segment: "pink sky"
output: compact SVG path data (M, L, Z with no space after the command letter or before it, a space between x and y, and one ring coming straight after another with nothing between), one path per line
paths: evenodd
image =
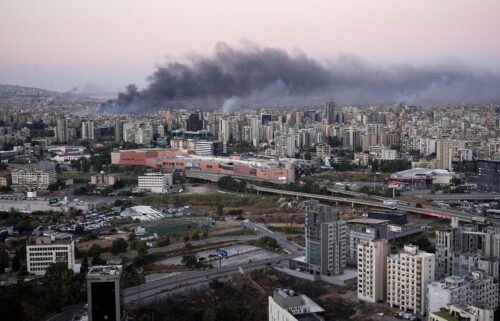
M452 59L485 68L500 69L500 35L500 0L331 0L327 1L261 0L246 1L206 0L193 1L188 0L1 0L0 5L0 83L13 83L62 90L93 83L113 91L132 81L143 85L145 77L152 72L155 64L163 62L166 56L175 58L189 52L210 53L219 40L235 46L245 39L263 46L278 47L293 51L298 50L318 59L331 59L340 54L354 54L374 62L386 64L398 62L421 64L445 61Z

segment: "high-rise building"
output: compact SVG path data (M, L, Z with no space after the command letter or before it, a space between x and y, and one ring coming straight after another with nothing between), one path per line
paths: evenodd
M361 300L373 303L384 300L386 295L387 276L387 256L389 252L389 248L387 240L375 240L367 243L362 243L357 246L358 278L358 283L357 287L358 291L358 299Z
M295 293L295 291L288 289L277 289L273 292L273 296L269 296L268 301L268 306L269 310L268 317L268 321L298 321L302 320L313 321L322 321L325 319L321 316L325 310L305 295Z
M81 138L84 139L88 139L93 140L95 137L94 132L95 130L94 125L94 121L90 120L82 122L81 134Z
M272 115L270 114L261 114L261 125L264 125L270 123L272 119Z
M354 263L357 259L357 254L358 244L367 243L376 239L387 239L388 235L388 224L390 224L389 220L376 219L370 218L362 218L358 219L354 219L346 221L347 227L347 259Z
M478 182L478 187L481 191L500 192L500 161L484 160L479 160L477 164Z
M389 255L387 259L387 296L386 301L389 306L414 313L424 315L427 311L426 307L427 285L435 280L435 258L434 254L419 251L417 246L411 245L405 245L403 251L397 254Z
M95 266L91 267L87 275L87 289L88 311L88 321L122 321L122 294L121 290L122 270L122 265L109 265L107 266Z
M327 124L333 124L336 120L336 116L335 109L336 105L334 101L332 100L324 105L324 119L325 119Z
M303 202L306 206L305 231L306 253L306 261L311 272L322 275L331 276L342 274L346 266L346 222L338 219L338 212L331 207L314 201Z
M188 118L186 124L186 130L189 131L199 131L203 129L203 120L200 112L195 112L197 113L191 113Z
M122 121L116 121L114 124L114 138L115 142L119 142L122 141L123 137L123 126L124 122Z
M436 164L435 168L438 169L447 169L451 171L452 169L452 158L451 143L450 139L446 138L441 138L437 140L436 149Z
M56 138L58 143L63 143L68 142L69 136L69 126L68 119L66 118L59 118L58 120L57 118L56 134Z
M195 151L196 155L203 156L219 156L223 155L224 151L224 143L220 141L197 140L196 143L195 147Z

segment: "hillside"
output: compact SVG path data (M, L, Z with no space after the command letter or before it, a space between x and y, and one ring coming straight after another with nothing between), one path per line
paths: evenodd
M20 97L43 98L50 98L59 97L63 94L56 92L38 88L26 87L14 85L6 85L0 84L0 98L13 98Z

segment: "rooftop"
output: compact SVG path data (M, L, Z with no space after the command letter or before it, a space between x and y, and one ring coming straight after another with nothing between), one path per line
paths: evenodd
M380 224L388 223L391 221L387 220L380 219L364 218L360 218L358 219L349 220L345 221L348 223L352 223L369 224L377 225Z
M439 311L437 312L433 312L433 314L444 319L448 321L459 321L459 319L454 316L451 315L447 312L443 311Z
M112 275L118 275L121 273L122 267L121 265L107 265L103 266L94 266L89 269L88 276L93 276Z
M281 289L279 288L274 291L273 296L274 301L284 309L287 309L289 313L295 316L299 320L322 320L315 314L326 311L308 297L306 295L294 293L296 292L291 289Z

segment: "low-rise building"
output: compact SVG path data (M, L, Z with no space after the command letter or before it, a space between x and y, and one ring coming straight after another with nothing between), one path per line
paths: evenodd
M15 169L11 172L12 178L12 185L29 189L33 188L42 189L47 189L49 185L57 181L56 174L55 170L50 170L28 167L29 168Z
M11 174L9 170L1 170L0 173L0 187L6 187L10 186L12 181L11 178Z
M32 236L26 246L27 268L29 273L37 275L44 275L47 269L51 264L58 263L66 263L69 269L74 269L75 259L75 250L74 241L70 240L55 240L50 236Z
M155 193L166 193L171 190L173 183L173 173L148 173L138 177L138 189L147 191Z
M478 306L458 304L451 304L445 309L439 311L431 312L426 320L431 321L490 321L494 321L494 312L493 310Z
M269 296L268 301L268 306L269 310L268 317L268 321L299 321L303 320L314 321L322 321L325 319L321 316L325 310L304 294L296 294L293 290L285 289L277 289L273 292L273 296Z
M91 181L89 182L99 188L103 188L107 187L114 186L116 182L118 182L120 179L119 175L115 174L109 174L102 172L99 173L91 176Z

